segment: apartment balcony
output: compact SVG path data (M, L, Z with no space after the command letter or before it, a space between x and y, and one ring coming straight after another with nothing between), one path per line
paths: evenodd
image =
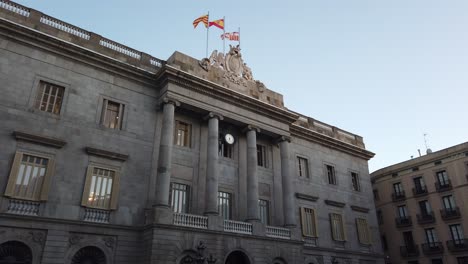
M404 258L417 257L420 255L419 249L417 245L410 245L408 246L401 246L400 249L401 256Z
M410 216L406 216L408 217L398 217L395 219L396 225L398 228L409 227L413 225L412 220Z
M456 240L451 240L447 241L447 247L450 252L459 252L468 251L468 239L460 239Z
M441 215L442 219L446 221L448 220L459 219L461 216L460 209L457 207L453 208L445 209L440 210Z
M425 255L431 255L442 254L444 251L443 243L439 242L433 242L429 243L426 243L422 244L422 250Z
M392 201L395 202L405 200L406 196L404 191L400 191L402 192L396 192L392 193Z
M433 212L429 212L431 213L418 214L417 216L417 220L418 224L422 225L427 224L434 223L435 221L435 217Z
M435 185L437 191L439 192L443 192L448 191L452 189L452 185L450 180L449 179L446 183L442 183L436 182Z
M416 197L423 196L428 194L428 191L426 187L417 187L412 189L413 195Z

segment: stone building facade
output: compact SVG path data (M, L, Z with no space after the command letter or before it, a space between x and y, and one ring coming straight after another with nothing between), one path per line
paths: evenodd
M365 149L362 137L288 110L283 103L283 97L253 79L252 72L243 61L239 47L232 47L227 55L217 53L200 61L177 52L166 61L151 56L11 1L0 0L0 122L0 263L145 263L310 263L314 264L345 263L383 263L367 161L374 155Z
M468 264L468 242L466 230L468 230L468 208L466 204L468 200L468 143L464 143L435 152L397 164L381 169L371 174L375 197L378 218L384 246L387 263L429 264Z

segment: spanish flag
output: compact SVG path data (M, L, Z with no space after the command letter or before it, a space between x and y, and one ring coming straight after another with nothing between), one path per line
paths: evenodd
M208 14L203 16L202 16L194 20L193 23L194 28L196 28L201 21L205 26L207 29L209 25L208 24L209 16Z
M221 29L222 30L224 30L224 19L220 19L218 20L217 20L209 22L209 26L212 27L210 26L215 26Z

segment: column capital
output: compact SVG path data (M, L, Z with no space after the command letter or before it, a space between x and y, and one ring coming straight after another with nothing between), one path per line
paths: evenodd
M176 107L178 107L182 104L177 100L169 97L164 97L160 99L160 104L161 106L167 104L172 104Z
M291 137L289 136L283 136L285 135L281 136L275 140L275 144L278 144L284 142L291 143Z
M202 119L206 120L213 119L211 118L216 118L221 121L225 118L220 114L215 112L210 112Z
M248 125L241 131L244 133L249 132L247 131L252 131L252 130L258 133L262 132L261 131L260 128L257 127L253 125Z

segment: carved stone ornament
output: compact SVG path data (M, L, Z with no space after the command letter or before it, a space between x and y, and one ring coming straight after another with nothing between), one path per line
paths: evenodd
M206 71L209 71L211 67L222 69L225 73L224 72L223 78L228 80L238 85L242 85L247 87L247 81L254 81L251 69L243 61L239 45L235 46L230 45L230 49L228 53L224 54L215 50L214 50L209 58L205 58L199 61L199 65Z
M69 239L69 241L70 245L74 245L80 242L83 238L83 237L76 235L72 235Z
M45 234L41 232L34 232L32 231L28 233L31 235L32 239L35 243L42 244L45 242Z
M113 249L115 244L115 238L111 237L104 237L106 238L102 238L102 239L107 247Z

